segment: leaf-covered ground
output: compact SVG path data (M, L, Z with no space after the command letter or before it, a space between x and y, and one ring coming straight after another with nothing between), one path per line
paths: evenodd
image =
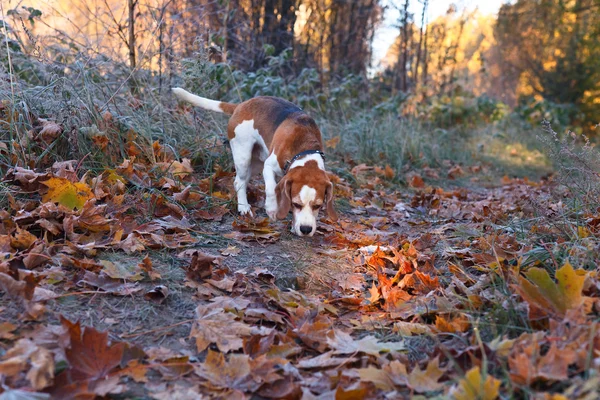
M291 235L288 221L271 223L260 217L250 220L232 216L232 174L218 169L208 178L195 174L188 160L174 161L157 144L154 149L158 163L132 159L96 175L80 171L77 162L59 162L46 172L14 167L4 179L7 206L0 213L0 398L152 398L159 399L248 398L333 399L435 397L462 399L529 398L597 398L600 362L600 331L597 327L600 291L595 259L600 218L586 215L575 221L563 217L567 193L550 180L491 179L486 167L427 168L407 174L365 165L332 165L340 220L336 224L323 218L316 237L305 239ZM258 205L264 201L259 181L249 197Z

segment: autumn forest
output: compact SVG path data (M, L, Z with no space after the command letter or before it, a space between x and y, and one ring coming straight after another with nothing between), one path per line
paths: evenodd
M104 0L3 0L0 4L0 399L457 399L594 399L600 397L600 154L600 0ZM228 135L229 115L196 106L173 95L174 86L208 99L235 104L260 96L273 96L292 102L313 119L323 138L318 153L310 153L319 174L309 175L312 200L306 200L306 184L295 198L291 181L311 161L287 164L271 184L267 155L277 156L278 147L270 148L244 190L238 140ZM305 208L317 216L314 232L303 236L296 227ZM280 116L252 118L256 135ZM275 218L268 211L276 193L276 211L284 210L287 190L289 212ZM290 154L303 155L300 141L288 142ZM318 178L327 182L322 203L314 204L319 195ZM261 151L252 144L250 156Z

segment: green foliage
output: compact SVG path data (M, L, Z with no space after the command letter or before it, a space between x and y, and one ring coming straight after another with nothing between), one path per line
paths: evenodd
M564 130L571 126L574 121L581 120L585 117L576 105L572 104L559 104L543 99L537 99L533 97L522 97L514 111L520 118L533 126L538 126L543 121L547 121L552 125L559 128L560 130Z
M289 65L293 54L290 48L277 55L267 57L267 64L255 71L245 72L241 70L236 70L228 64L222 63L215 64L209 61L208 56L204 50L200 50L191 58L182 60L182 69L181 76L187 89L204 96L238 102L257 96L274 96L284 98L297 104L304 109L315 112L336 114L340 112L349 112L358 107L364 107L368 102L368 83L362 77L350 74L341 79L329 82L327 86L323 87L318 71L313 68L304 68L297 74L289 74ZM269 54L268 45L265 51Z
M15 16L20 18L24 13L28 15L26 17L32 26L35 22L35 19L42 17L42 11L32 7L22 6L21 5L21 9L16 8L14 9L9 9L6 14L8 16Z
M429 102L431 103L421 108L421 113L424 117L435 125L441 127L450 127L458 125L464 125L471 126L486 123L491 123L499 121L508 115L510 110L504 103L494 100L486 96L482 96L476 97L466 93L463 93L452 96L432 97Z

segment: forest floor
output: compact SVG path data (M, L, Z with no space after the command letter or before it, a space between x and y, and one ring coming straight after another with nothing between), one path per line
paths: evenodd
M92 179L79 174L74 163L58 163L46 172L15 168L5 177L7 207L0 213L0 399L8 398L154 398L158 399L237 398L281 398L330 399L452 396L457 399L544 396L560 392L576 398L594 394L599 379L600 335L596 328L600 293L597 270L588 268L600 219L586 218L574 222L563 217L565 190L551 179L532 181L493 175L489 166L427 168L403 174L403 185L396 170L359 164L343 174L334 175L338 222L323 217L314 238L300 238L289 233L289 221L268 222L261 207L256 207L257 218L240 218L232 214L232 173L219 171L204 179L196 178L188 162L168 160L151 167L129 161ZM255 182L249 199L259 205L264 201L260 182Z

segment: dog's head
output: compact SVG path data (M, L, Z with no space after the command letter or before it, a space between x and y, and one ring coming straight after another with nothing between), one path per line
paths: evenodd
M276 186L276 193L278 206L277 219L285 219L291 208L293 215L292 231L299 236L311 236L315 233L317 217L320 210L324 209L332 220L337 220L337 215L333 206L333 185L325 172L317 167L316 162L312 161L301 166L290 169Z

